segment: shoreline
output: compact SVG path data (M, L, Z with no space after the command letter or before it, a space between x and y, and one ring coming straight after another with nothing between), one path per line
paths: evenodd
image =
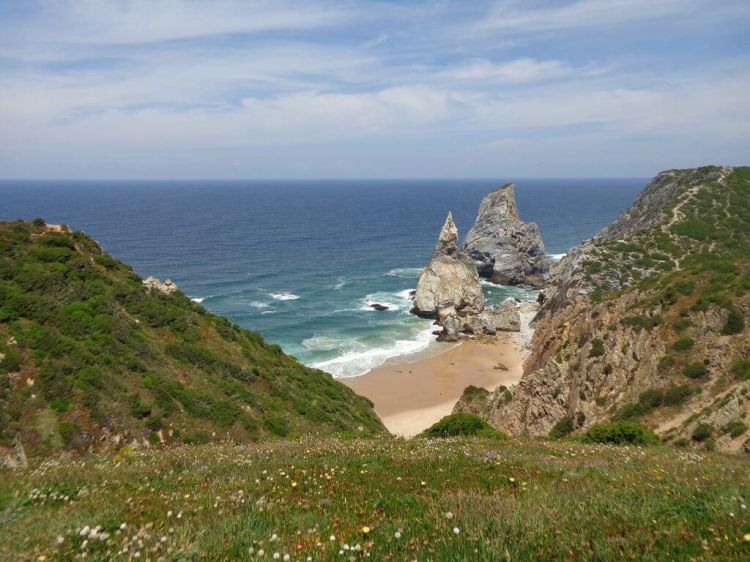
M524 343L520 333L516 332L472 340L464 340L455 344L438 344L450 346L436 354L435 352L408 360L403 356L390 359L383 364L361 375L337 379L372 401L376 412L391 433L405 437L414 437L451 412L467 386L474 385L491 391L501 385L509 386L519 381L523 370Z

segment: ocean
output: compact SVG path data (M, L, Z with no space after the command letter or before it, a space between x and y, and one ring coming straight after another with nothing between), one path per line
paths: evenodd
M447 212L451 210L462 237L473 223L482 197L505 180L481 180L149 181L0 181L0 220L43 218L51 223L65 223L94 237L112 255L130 264L140 275L173 279L184 293L210 310L262 335L301 361L341 377L359 375L393 357L424 351L433 339L431 322L410 315L409 291L415 288L418 274L428 260ZM552 255L565 253L581 240L591 237L629 205L648 180L632 179L515 179L518 206L522 219L539 223L547 251ZM534 294L516 287L483 286L490 303L512 296L533 299ZM373 311L371 303L388 305L388 311Z

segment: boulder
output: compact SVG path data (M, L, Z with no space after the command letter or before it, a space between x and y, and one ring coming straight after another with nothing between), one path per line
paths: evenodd
M442 322L443 330L438 335L437 340L445 342L456 342L459 338L460 326L458 318L456 314L452 312L445 317Z
M151 276L143 281L143 284L150 289L160 291L164 293L172 293L178 289L177 285L170 279L166 279L163 283L156 277Z
M481 313L484 308L484 299L475 265L472 259L464 253L459 251L457 243L458 233L450 212L439 234L438 242L429 262L420 275L414 299L413 313L426 318L438 318L441 309L453 309L457 315L461 317Z
M479 317L483 325L486 326L485 333L494 333L497 331L504 331L517 332L521 329L519 308L514 298L507 298L501 303L487 308L481 313Z
M540 284L548 273L551 261L546 253L538 226L533 223L526 223L519 219L513 184L507 184L487 195L482 201L475 224L468 233L464 242L463 251L475 261L479 275L499 284L518 284L523 283Z
M389 307L385 305L378 303L369 304L371 308L377 311L385 311L389 310Z

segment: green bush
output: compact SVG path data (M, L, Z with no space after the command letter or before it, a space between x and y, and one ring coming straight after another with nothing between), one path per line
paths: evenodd
M5 356L0 363L0 372L10 373L19 371L21 366L20 360L20 356L16 350L12 349L5 350Z
M635 422L627 421L620 421L594 425L585 434L583 440L590 443L630 444L645 445L649 445L658 443L658 439L655 434L642 425Z
M722 335L733 335L741 333L744 329L745 325L745 319L742 312L735 308L729 309L729 314L724 326L721 331Z
M592 346L588 356L589 358L598 357L604 355L605 350L603 342L600 338L596 338L592 340Z
M723 428L724 433L729 433L732 438L736 438L746 432L748 428L747 424L740 420L735 420L726 424Z
M664 395L663 403L666 405L678 405L683 403L687 397L689 397L693 393L692 387L686 384L681 384L667 390Z
M687 377L693 379L703 377L707 373L707 369L704 363L700 362L694 362L684 366L683 370L683 374Z
M691 436L693 440L701 442L709 438L712 434L713 428L710 424L704 423L700 423L695 427Z
M549 436L553 438L561 438L566 436L570 434L574 429L574 422L572 418L567 416L557 422L549 432Z
M745 360L740 360L735 363L732 368L733 373L741 380L750 380L750 359L743 359Z
M457 413L444 417L421 434L425 437L433 437L442 438L460 436L506 437L504 435L493 428L486 422L480 418L472 414L466 413Z
M689 350L693 348L695 342L690 338L681 338L676 341L672 346L675 351L685 351Z

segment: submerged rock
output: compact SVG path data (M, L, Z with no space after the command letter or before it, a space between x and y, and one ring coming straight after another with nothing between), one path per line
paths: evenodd
M385 311L389 310L389 307L385 305L378 303L369 304L371 308L377 311Z
M479 275L488 278L495 283L508 284L530 283L538 285L548 273L551 261L546 253L538 226L534 223L525 223L519 218L513 184L507 184L487 195L482 201L475 224L467 234L463 249L475 262Z
M481 313L484 308L484 299L475 264L469 256L459 251L457 243L458 233L450 212L440 232L436 247L428 264L420 275L414 299L413 313L426 318L438 318L441 309L453 309L458 317Z

